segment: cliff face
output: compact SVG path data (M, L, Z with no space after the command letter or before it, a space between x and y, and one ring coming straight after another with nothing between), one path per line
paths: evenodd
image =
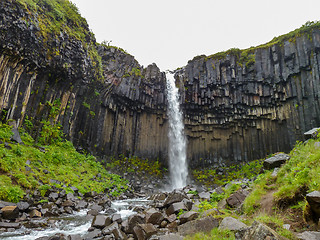
M86 26L82 27L87 33L84 39L78 39L72 36L67 32L62 30L57 35L53 33L43 34L40 16L33 14L15 1L8 0L0 2L0 102L1 118L17 120L20 126L25 124L25 120L31 120L34 126L31 130L35 136L39 136L44 120L48 120L52 123L61 123L63 131L66 135L75 145L80 146L96 154L114 156L119 154L134 155L165 161L167 149L167 130L165 111L165 74L161 72L155 64L142 68L134 58L120 49L113 47L98 45ZM101 65L102 75L97 74L99 64ZM91 54L94 49L97 54Z
M318 28L300 36L274 44L270 44L245 51L232 50L224 56L218 55L209 57L201 56L195 58L176 74L182 95L182 103L185 113L185 121L189 143L188 148L188 155L191 159L190 163L195 166L220 165L227 162L232 163L262 158L268 154L280 151L289 151L296 141L303 139L303 133L307 130L320 124L319 106L320 72L320 32Z
M61 123L63 131L72 142L96 154L112 156L122 154L158 159L165 163L167 159L167 122L166 109L165 74L154 64L144 68L130 55L118 48L97 44L85 21L81 21L81 32L85 35L81 38L67 30L77 23L69 19L61 24L59 31L49 31L43 27L43 12L36 14L16 1L6 0L0 2L0 117L6 119L16 119L20 125L26 125L30 119L34 127L27 126L38 137L45 120ZM182 105L185 115L186 132L188 137L188 159L191 167L217 166L260 158L277 151L289 151L297 139L301 139L304 131L320 124L318 95L320 90L319 60L320 56L320 31L316 29L291 39L245 51L235 50L221 55L196 57L180 70L176 71L177 84L180 88Z

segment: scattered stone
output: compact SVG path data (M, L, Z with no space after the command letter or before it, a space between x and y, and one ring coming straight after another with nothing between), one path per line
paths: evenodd
M160 225L160 224L164 219L164 217L162 213L153 208L152 208L148 210L147 209L146 216L146 223L152 223L150 224Z
M3 228L13 228L15 229L20 228L20 223L14 223L0 222L0 229Z
M139 240L144 240L149 238L154 234L158 231L157 230L154 226L154 225L149 223L147 224L139 224L133 228L134 233L135 237Z
M112 222L116 222L120 224L122 221L121 214L113 214L112 217Z
M199 194L199 198L203 200L210 200L210 193L208 192L202 192L200 193Z
M314 191L306 195L306 199L310 206L313 213L317 215L317 219L318 218L320 217L320 191Z
M83 238L86 240L89 240L103 236L102 235L102 233L100 229L94 229L94 230L86 234L85 234Z
M218 220L210 216L204 218L191 221L188 222L179 226L178 227L178 233L184 236L187 235L193 234L199 232L208 232L212 230L214 228L219 226L219 224Z
M307 231L297 234L298 239L305 240L319 240L320 238L320 232L310 231Z
M68 236L68 240L83 240L83 239L80 234L75 234L77 235L70 235Z
M219 226L219 229L227 229L232 231L236 231L244 228L248 228L248 226L240 221L232 217L225 217L221 222Z
M134 226L135 226L139 224L143 224L144 222L144 216L140 214L137 214L129 216L128 221L128 233L133 233L133 230Z
M39 212L39 211L35 209L33 210L29 213L31 219L32 218L41 217L41 212Z
M169 194L167 198L166 198L164 202L164 206L168 206L172 204L177 202L181 202L182 200L186 198L188 199L187 195L183 192L179 192L175 191L170 193Z
M227 204L232 208L236 208L240 206L242 206L241 205L249 193L245 190L239 189L241 190L239 190L231 195L230 196L230 197L226 199Z
M17 142L19 144L23 144L23 141L22 141L18 130L17 127L14 126L12 129L13 136L12 134L11 140ZM11 125L10 122L9 125Z
M183 237L177 234L171 233L172 234L164 235L159 237L159 240L183 240Z
M118 223L116 222L115 222L110 225L105 227L102 231L103 235L113 234L114 235L116 239L122 240L123 239L127 239L126 235L122 232Z
M320 128L314 128L304 133L305 139L316 138L319 132Z
M237 240L240 236L241 238L239 239L246 240L253 240L251 239L258 240L264 240L268 239L273 240L282 240L283 238L279 236L276 232L267 226L263 224L256 221L252 224L252 226L244 230L240 231L236 233L236 238Z
M175 202L177 203L173 203L166 211L166 214L169 215L174 214L172 213L177 213L181 210L187 211L187 209L184 203L182 202Z
M27 202L19 202L18 201L17 206L20 212L21 210L22 212L28 210L30 206L31 205Z
M93 221L91 226L95 228L99 228L102 229L107 226L111 224L111 222L112 222L110 217L103 215L98 215L94 217Z
M286 154L282 153L278 154L265 160L264 161L263 165L265 169L269 170L274 168L279 167L288 160L290 159L290 156Z
M199 215L199 213L198 212L190 211L185 213L184 213L179 217L180 221L181 224L185 223L189 221L195 220Z
M19 217L19 208L16 206L6 206L1 209L2 213L2 217L5 219L13 220Z

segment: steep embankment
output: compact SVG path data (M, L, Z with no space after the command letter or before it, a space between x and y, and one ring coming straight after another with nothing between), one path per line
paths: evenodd
M32 136L37 137L46 120L52 124L61 123L63 131L73 143L99 155L135 155L143 158L158 159L164 164L167 159L167 129L165 76L155 64L143 69L134 58L119 48L97 44L85 21L69 1L47 1L6 0L0 2L0 102L1 116L5 119L15 119L22 126L27 118L33 122ZM222 166L228 163L236 163L260 158L277 151L288 151L297 139L301 139L303 131L320 124L318 95L319 81L319 59L320 40L319 23L301 29L289 35L263 46L246 50L233 50L207 57L201 56L194 58L182 69L176 72L176 76L182 96L181 100L185 115L186 132L188 137L188 159L192 167ZM54 116L50 113L52 108L56 109Z

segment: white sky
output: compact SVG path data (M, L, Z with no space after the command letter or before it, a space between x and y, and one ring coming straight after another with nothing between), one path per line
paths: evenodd
M90 28L94 33L98 42L107 41L112 41L111 44L122 48L135 57L140 64L146 66L154 62L159 66L161 70L174 69L187 65L187 61L198 55L204 54L209 55L235 47L242 49L266 43L276 36L282 35L300 27L308 21L320 20L320 0L196 0L92 0L71 0L79 9L82 16L86 18Z

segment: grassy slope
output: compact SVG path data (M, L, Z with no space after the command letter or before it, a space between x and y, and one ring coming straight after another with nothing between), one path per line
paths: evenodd
M23 132L21 134L24 145L20 144L10 143L11 132L11 128L7 125L0 123L0 140L3 144L0 144L0 200L12 201L15 202L19 201L27 190L33 191L38 188L43 193L53 185L64 188L69 192L72 191L68 186L76 186L82 194L89 191L104 192L113 196L116 196L127 189L126 181L122 179L117 175L108 173L103 167L93 156L78 153L70 142L63 141L44 146L45 152L41 151L41 149L27 133ZM50 181L51 179L61 181L60 185ZM4 143L9 141L9 145ZM31 167L31 172L27 167Z
M318 139L312 139L305 142L298 142L293 150L289 154L291 158L280 169L277 176L272 176L273 170L266 171L258 176L251 186L251 193L246 199L243 206L243 211L239 213L231 209L221 210L219 214L214 211L213 216L218 218L222 218L226 216L232 216L236 218L240 218L245 223L250 224L255 220L265 223L281 235L289 239L296 239L294 232L300 232L307 229L311 230L316 229L316 225L309 214L309 208L304 195L315 190L320 190L320 135ZM200 212L217 207L217 203L222 199L227 197L238 188L237 185L233 185L223 195L211 194L211 202L203 202L199 205ZM186 239L234 239L233 233L221 231L214 229L211 233L207 234L200 233L193 236L190 236ZM291 231L283 228L283 224L291 224Z

